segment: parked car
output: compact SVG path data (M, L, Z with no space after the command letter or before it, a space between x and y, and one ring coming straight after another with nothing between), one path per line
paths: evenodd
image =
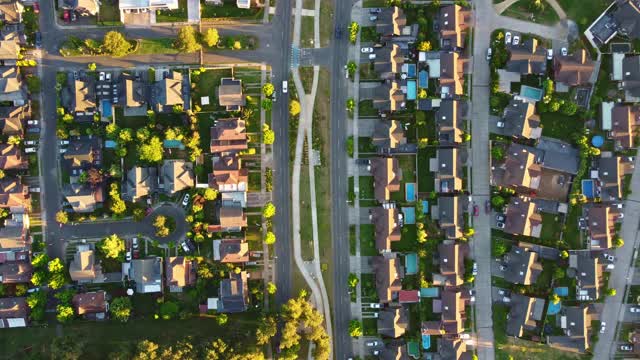
M512 36L513 35L509 32L506 32L505 37L505 44L511 44Z
M497 228L502 229L506 228L505 227L505 223L503 222L497 222Z
M371 8L370 10L369 8L369 13L372 14L379 14L383 11L382 10L381 8Z
M374 49L371 47L363 47L362 49L361 47L361 52L364 53L373 53Z
M640 307L630 307L630 312L633 313L640 313Z
M99 72L99 81L104 81L105 79L105 72Z
M608 261L613 262L615 261L615 257L614 256L607 253L603 253L603 257Z
M371 353L375 356L378 356L380 354L380 350L375 350Z
M190 194L186 193L184 197L182 202L182 206L185 207L188 205L190 198Z
M469 340L471 338L470 334L466 333L464 333L459 335L460 339L465 340Z
M38 141L36 140L26 140L25 143L25 145L32 146L34 146L38 144Z
M472 270L472 274L473 276L477 276L478 272L478 266L476 262L474 262L473 265Z
M508 297L503 297L502 300L504 303L510 303L510 298Z
M370 15L369 20L373 22L377 21L378 17L376 16L371 16Z
M601 324L600 329L600 333L605 333L606 329L606 322L602 321Z
M70 13L71 17L71 21L73 22L77 21L77 13L76 15L75 11L71 11Z
M39 120L28 120L27 123L28 126L38 126L39 124Z
M182 241L184 242L181 242L181 246L184 252L185 251L186 253L190 253L191 251L191 250L187 244L186 241Z
M60 150L59 148L59 153L62 154L66 153L67 152L67 148L61 148Z
M35 33L35 46L38 50L39 49L42 47L42 35L39 31Z
M520 40L520 36L519 35L515 35L514 37L513 35L513 45L518 45Z
M105 73L105 77L106 81L111 81L111 73Z
M127 262L131 261L132 257L132 255L131 251L127 251L126 254L126 260Z
M496 217L496 221L500 222L504 222L506 220L506 216L503 214L497 214Z
M136 237L135 236L132 240L132 248L134 249L138 249L139 247L138 238Z
M67 140L59 140L59 145L62 146L69 145L69 141Z
M563 56L568 56L568 51L566 47L563 47L561 50L562 57Z
M70 21L70 11L67 9L66 8L63 12L63 18L64 22L69 23Z
M39 2L34 2L33 7L34 14L35 12L37 15L40 11Z
M377 303L371 303L370 306L370 308L378 309L381 308L381 304Z
M360 159L356 159L356 164L361 165L369 165L371 164L371 160L370 159L366 159L358 158Z
M377 341L370 341L366 343L366 346L371 347L377 346L380 343Z
M288 80L287 82L286 80L282 82L282 92L284 93L288 93Z
M376 54L371 53L371 55L370 53L368 57L369 59L370 60L375 60L376 58Z
M552 60L553 58L553 49L548 49L547 52L547 58L548 60Z
M487 61L491 60L492 56L492 50L493 49L489 48L488 47L486 55L486 59Z
M40 187L29 187L29 192L38 193L41 191Z
M490 200L486 200L485 203L485 213L488 214L490 213L491 209L491 207Z
M621 345L620 346L620 351L629 352L629 351L633 351L633 347L631 345L627 344L623 344Z
M30 127L27 129L27 133L39 133L40 131L40 127Z
M37 151L38 150L34 147L27 147L29 148L25 148L25 153L36 153Z
M504 128L505 126L505 122L501 121L497 121L496 126L499 128Z

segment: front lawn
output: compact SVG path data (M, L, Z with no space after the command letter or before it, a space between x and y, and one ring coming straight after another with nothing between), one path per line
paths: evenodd
M173 46L174 40L173 38L159 38L157 39L138 39L136 47L134 45L135 51L131 53L134 55L159 54L177 54L178 50Z
M361 28L361 42L378 42L380 38L380 34L376 31L376 26L367 26Z
M97 23L100 25L110 26L113 25L121 25L119 7L118 0L102 0L100 5L100 9L97 18Z
M179 5L178 9L172 10L160 10L156 11L156 23L169 22L184 22L188 20L188 9L187 0L178 0Z
M360 199L366 200L370 200L375 199L374 190L374 180L373 176L359 176L359 189Z
M364 100L359 102L359 116L361 117L374 116L378 116L378 110L373 107L373 100Z
M553 25L559 21L559 17L552 7L547 3L543 4L545 5L542 11L531 11L531 0L519 0L502 13L503 16L507 16L522 20L531 21L531 15L534 15L534 22L539 23Z
M241 9L236 6L236 0L223 0L223 6L217 6L208 4L204 1L201 1L201 14L202 20L210 19L217 20L228 18L262 19L263 15L263 9L254 7L250 9Z
M378 254L375 244L375 226L372 224L360 224L360 248L361 256L374 256Z

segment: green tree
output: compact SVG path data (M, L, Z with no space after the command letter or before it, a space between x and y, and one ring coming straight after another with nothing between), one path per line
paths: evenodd
M69 220L68 215L65 211L61 210L56 213L56 221L61 224L67 224Z
M99 247L106 258L113 259L118 259L125 250L125 244L124 240L119 237L115 234L112 234L104 239L99 243Z
M205 200L211 201L216 199L218 196L218 191L214 189L210 188L207 188L204 192L203 196Z
M348 279L348 284L350 288L355 288L359 282L359 280L356 274L352 273L350 273Z
M56 290L62 288L67 282L67 280L65 274L66 273L60 272L52 274L49 278L48 285L50 289Z
M428 41L423 41L419 43L417 47L418 51L430 51L432 48L431 43Z
M72 288L62 290L55 294L54 297L60 301L60 303L65 304L70 304L74 295L76 294L76 290Z
M91 71L96 71L97 67L96 63L89 63L87 66L88 70Z
M561 267L556 267L554 271L553 279L561 279L565 278L566 274L565 270Z
M105 34L103 42L103 48L107 54L117 57L125 56L130 52L132 48L132 44L119 32L115 31L110 31Z
M607 289L606 294L608 296L616 296L617 292L616 289L612 288L608 288L610 289Z
M57 258L50 260L47 266L50 273L59 273L64 271L65 267L60 258Z
M50 259L47 254L43 253L34 256L31 263L34 269L38 270L43 269L47 266L50 260Z
M300 103L296 100L291 100L289 106L289 112L291 116L296 116L300 114L301 108Z
M500 147L492 147L491 149L491 153L492 159L497 161L501 161L504 159L505 155L504 153L504 149Z
M555 305L557 305L560 301L560 297L555 293L553 293L550 297L550 301Z
M179 307L178 304L172 301L165 301L165 302L161 304L159 312L160 312L160 317L165 320L169 320L170 319L175 318L179 311Z
M355 106L355 100L352 98L350 98L346 100L346 110L350 112L352 112L354 110Z
M493 252L495 256L499 257L503 255L507 252L507 247L504 241L503 241L499 239L494 239L492 243L493 245Z
M273 103L272 99L266 98L261 101L261 108L265 110L265 111L269 111L272 110L273 104Z
M263 140L264 144L269 145L273 144L275 141L275 133L274 131L270 129L268 124L264 124L263 127Z
M118 126L114 123L109 123L105 128L107 138L111 139L112 140L116 140L120 130Z
M132 306L131 301L129 297L118 297L113 299L109 307L110 312L112 317L116 320L122 322L127 322L131 314Z
M50 351L49 355L52 360L77 360L81 358L83 351L85 343L77 337L74 337L66 335L68 336L54 337L51 343Z
M129 128L124 128L119 132L118 137L119 141L126 144L134 140L133 130Z
M134 360L150 360L159 359L157 352L159 350L159 346L155 343L151 341L147 340L142 340L144 341L140 341L136 347L136 356L134 356Z
M355 61L349 61L347 64L347 70L349 74L350 78L354 76L356 71L357 71L358 66Z
M219 313L215 318L218 325L222 326L228 323L228 315L224 313Z
M273 84L271 83L267 83L263 85L262 90L263 94L267 97L272 97L273 93L275 92L275 88Z
M427 90L425 89L420 89L418 93L418 99L426 99L428 96Z
M213 28L209 28L203 35L203 39L205 44L209 47L213 47L217 45L220 39L217 29Z
M577 104L576 104L572 102L568 101L561 105L561 112L565 115L571 116L575 114L577 112L578 108Z
M6 176L4 170L0 169L0 179L2 179Z
M74 314L72 306L59 304L56 308L57 314L56 318L59 322L64 323L65 323L73 319Z
M263 217L267 219L269 219L275 216L276 212L276 208L274 204L271 202L267 202L264 206L262 212Z
M569 257L569 253L565 250L564 250L560 252L560 257L563 259L565 259Z
M272 282L268 282L266 286L266 289L269 294L274 295L276 293L277 289L276 285Z
M352 319L349 324L349 333L351 337L358 337L362 336L363 332L362 330L362 326L361 322L356 319Z
M28 286L25 284L17 284L15 288L15 295L19 297L20 297L24 296L27 292L28 290ZM1 292L0 291L0 296L2 296Z
M145 215L145 210L141 208L137 208L133 209L133 219L138 222L141 221L145 218L146 214Z
M624 246L624 241L621 237L617 236L614 238L613 245L616 248L620 248Z
M149 142L144 144L139 147L140 160L153 163L162 161L163 155L163 151L162 142L159 137L155 136L149 140Z
M497 210L502 209L506 201L502 196L496 195L491 198L491 203L495 210L496 209Z
M265 236L264 240L265 244L270 245L274 244L276 242L276 238L274 233L270 231L268 231Z
M258 323L258 327L256 331L256 335L257 345L264 345L269 343L272 337L276 335L277 331L277 323L275 318L271 316L268 316L261 319Z
M196 37L196 33L193 27L188 25L179 29L175 43L175 48L179 51L185 53L192 53L197 51L201 49L201 45L197 41Z

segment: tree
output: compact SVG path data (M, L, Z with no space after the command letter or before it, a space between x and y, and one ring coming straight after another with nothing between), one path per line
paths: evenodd
M56 290L62 288L67 282L67 280L65 276L65 273L61 272L57 273L55 273L50 276L48 283L48 285L51 289Z
M196 32L192 26L184 26L179 29L175 43L175 48L181 52L186 53L192 53L201 49L201 45L197 41L196 36Z
M301 106L299 102L296 100L291 100L289 106L289 112L291 116L295 116L299 115L301 110Z
M147 360L158 359L157 350L158 352L159 346L155 343L148 340L142 340L136 347L136 356L134 356L134 360Z
M137 130L136 131L136 139L140 142L144 142L148 140L151 135L150 131L148 128L144 127Z
M262 90L263 94L267 97L272 97L273 93L274 93L275 89L274 85L271 83L267 83L263 85Z
M269 145L273 144L275 141L275 131L271 130L268 124L264 124L263 127L263 140L264 144Z
M276 206L270 201L266 203L262 209L262 216L266 218L266 219L270 219L276 215Z
M425 89L420 89L417 96L419 100L420 99L426 99L428 95L427 90Z
M272 337L276 335L277 331L277 325L276 321L274 317L269 316L263 318L259 321L257 330L256 331L256 339L258 345L264 345L269 343Z
M216 199L218 196L218 191L214 189L210 188L207 188L204 192L203 196L205 200L211 201Z
M569 253L565 250L564 250L560 252L560 257L563 259L565 259L569 257Z
M500 256L504 255L507 251L507 247L504 241L503 241L499 239L494 239L493 242L493 251L494 255L499 257Z
M162 161L163 155L163 149L162 142L159 137L155 136L149 140L149 142L144 144L139 147L140 160L150 162L158 162Z
M5 177L5 173L4 170L0 169L0 179L3 179Z
M566 274L565 270L561 267L556 267L554 271L553 279L563 279L566 275Z
M47 254L43 253L34 256L31 263L33 268L37 270L44 269L47 264L49 263L50 259Z
M352 273L350 273L348 279L348 283L349 287L354 288L356 287L359 282L359 280L356 274Z
M266 245L271 245L275 243L276 242L276 238L274 233L270 231L268 231L265 236L265 237L264 241Z
M133 130L129 128L124 128L126 129L121 129L121 130L118 135L118 140L121 142L125 144L130 142L133 141L134 137Z
M432 48L431 43L428 41L423 41L419 43L417 47L418 51L430 51Z
M624 241L621 237L617 236L614 238L613 245L615 248L619 248L624 246Z
M110 305L109 310L112 317L118 321L123 322L127 322L131 314L132 305L131 301L129 297L118 297L113 299Z
M242 49L242 43L239 41L234 41L233 46L233 48L234 50L238 50Z
M349 74L350 78L354 76L358 66L355 61L349 61L347 64L347 70Z
M221 326L225 325L228 321L228 315L224 313L221 313L217 315L215 319L216 319L217 324Z
M50 351L50 355L51 359L56 360L76 360L81 358L84 346L84 342L77 337L65 336L60 337L54 337L51 343Z
M575 114L577 112L578 108L577 104L568 101L561 105L561 112L565 115L571 116Z
M166 217L162 215L158 215L155 219L153 225L155 227L156 231L156 236L161 237L165 237L169 235L170 231L169 227L167 227L166 222L167 224L167 219Z
M31 277L31 283L35 286L40 286L44 285L47 281L47 273L41 270L33 273Z
M208 47L212 47L217 45L220 39L217 29L213 28L209 28L203 35L203 40Z
M272 282L268 282L266 286L267 293L268 292L270 295L274 295L276 293L277 289L276 285Z
M125 251L125 244L123 239L119 238L117 234L112 234L104 239L99 243L99 247L106 258L114 259L118 259L120 257L121 253Z
M19 297L20 297L24 296L27 292L28 290L28 286L25 284L17 284L15 288L15 295ZM2 295L0 291L0 293L0 298Z
M60 258L56 258L48 262L47 268L50 273L60 273L64 271L65 267Z
M360 27L358 23L354 21L350 23L349 28L349 38L351 43L354 44L355 44Z
M357 337L362 336L363 332L362 331L362 326L361 322L356 319L352 319L349 324L349 333L351 337Z
M69 220L68 217L68 215L65 211L61 210L56 213L56 221L61 224L67 224Z
M125 56L131 51L132 45L120 32L114 31L109 31L104 37L103 44L103 48L107 54L117 57Z
M504 149L500 147L492 147L491 149L491 153L492 159L497 161L501 161L503 160L505 156L504 153Z
M553 293L550 297L550 301L555 305L557 305L560 301L560 297L555 293Z
M354 110L355 106L355 100L352 98L350 98L346 100L346 110L350 112L352 112Z
M491 198L491 203L495 210L496 209L497 210L502 209L506 201L502 196L496 195Z
M72 306L59 304L56 308L57 313L56 317L59 322L64 323L65 323L73 319L74 313Z
M269 111L272 110L273 104L273 103L272 99L266 98L261 101L261 108L265 110L265 111Z
M608 296L616 296L617 292L616 289L612 288L608 288L610 289L607 289L606 294Z
M87 66L88 70L91 71L96 71L97 67L96 63L89 63Z

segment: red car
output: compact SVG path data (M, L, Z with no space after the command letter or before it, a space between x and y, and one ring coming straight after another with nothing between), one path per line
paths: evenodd
M478 205L474 205L473 208L473 216L477 217L478 215L479 217L479 209Z
M40 12L39 3L40 2L34 2L33 7L33 9L34 13L38 14Z
M63 20L67 23L71 22L70 21L70 14L69 10L65 9L63 13Z

